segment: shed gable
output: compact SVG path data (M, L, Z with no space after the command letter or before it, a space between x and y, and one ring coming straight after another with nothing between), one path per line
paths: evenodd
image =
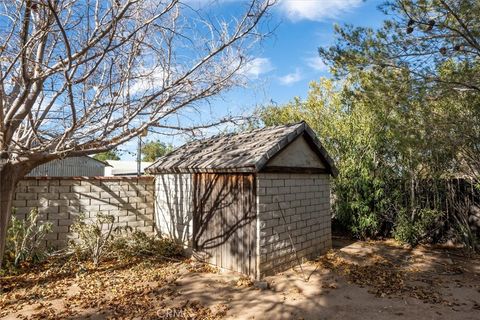
M269 161L266 165L267 168L276 167L308 168L322 169L326 168L325 164L320 158L317 153L313 151L311 147L303 135L298 137L271 159Z

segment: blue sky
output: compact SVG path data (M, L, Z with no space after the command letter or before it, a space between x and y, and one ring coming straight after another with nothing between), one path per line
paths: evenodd
M279 22L279 26L274 36L263 43L258 53L264 72L258 75L258 81L253 81L253 85L249 91L251 96L253 87L261 92L255 94L253 101L246 102L262 104L267 103L271 100L279 104L287 102L296 96L305 97L308 90L308 83L323 76L329 76L328 70L319 58L317 52L318 47L331 45L334 41L333 29L335 24L352 24L356 26L362 26L379 27L385 16L376 8L383 1L373 0L291 0L288 7L282 7L282 2L273 13L275 19ZM331 12L327 16L326 11ZM260 84L259 88L256 84Z
M334 42L334 36L333 29L335 24L351 24L357 26L379 27L385 17L377 8L383 1L373 0L282 0L272 12L271 25L278 25L273 35L258 45L252 53L253 60L248 70L247 75L250 80L247 87L233 90L224 94L210 105L214 116L220 116L224 114L250 114L256 107L272 103L281 104L288 102L297 96L303 98L307 95L309 82L329 76L328 70L318 57L317 48L323 46L328 46ZM216 2L211 11L226 16L238 9L239 1L221 1ZM159 139L177 146L185 141L179 137L161 137L151 134L146 139L153 140ZM137 142L135 139L119 149L131 151L122 155L122 159L133 159ZM201 5L211 5L211 0L189 0ZM207 111L206 119L212 115Z

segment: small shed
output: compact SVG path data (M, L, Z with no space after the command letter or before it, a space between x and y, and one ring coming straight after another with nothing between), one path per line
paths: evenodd
M154 162L146 171L155 175L156 223L159 232L185 244L195 257L219 267L239 272L257 279L289 268L324 252L331 247L330 177L336 175L334 164L310 127L304 122L289 125L263 128L247 132L223 135L188 143Z

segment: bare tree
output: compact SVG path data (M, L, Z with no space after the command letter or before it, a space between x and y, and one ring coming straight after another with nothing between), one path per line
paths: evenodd
M0 198L1 202L0 225L0 264L3 256L7 226L11 213L12 200L17 182L36 166L54 159L92 154L108 150L135 137L152 125L158 130L166 129L191 130L195 128L195 121L182 122L182 117L189 117L200 102L242 82L240 71L248 61L248 50L262 36L260 24L265 19L274 0L254 0L242 5L243 13L225 21L175 0L0 0Z

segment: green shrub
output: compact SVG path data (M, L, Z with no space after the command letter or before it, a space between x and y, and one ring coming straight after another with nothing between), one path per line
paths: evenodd
M398 214L394 231L394 236L396 240L415 246L433 235L436 228L438 219L442 213L438 211L429 209L423 209L413 215L413 217L403 210Z
M344 170L334 182L333 189L335 199L333 209L335 214L334 218L343 230L351 232L354 237L362 239L372 238L376 238L381 231L382 223L385 219L384 217L389 211L389 206L397 201L387 185L380 179L370 174L370 172L363 172L354 168L350 168L350 170Z
M102 258L106 255L108 247L112 237L112 233L115 219L114 216L98 213L94 219L87 219L84 214L80 214L75 223L71 226L71 230L78 235L78 239L70 241L69 246L70 250L76 255L79 260L91 259L95 266L99 264Z
M361 239L373 238L378 234L379 230L379 221L378 216L371 212L370 213L362 214L354 217L352 225L350 226L352 233Z
M22 262L30 262L34 263L43 259L46 255L46 247L42 243L46 236L52 229L52 224L48 222L44 223L38 220L39 218L39 214L37 209L32 209L27 216L26 219L18 219L12 214L11 223L7 232L6 252L5 256L6 263L10 263L17 268Z

